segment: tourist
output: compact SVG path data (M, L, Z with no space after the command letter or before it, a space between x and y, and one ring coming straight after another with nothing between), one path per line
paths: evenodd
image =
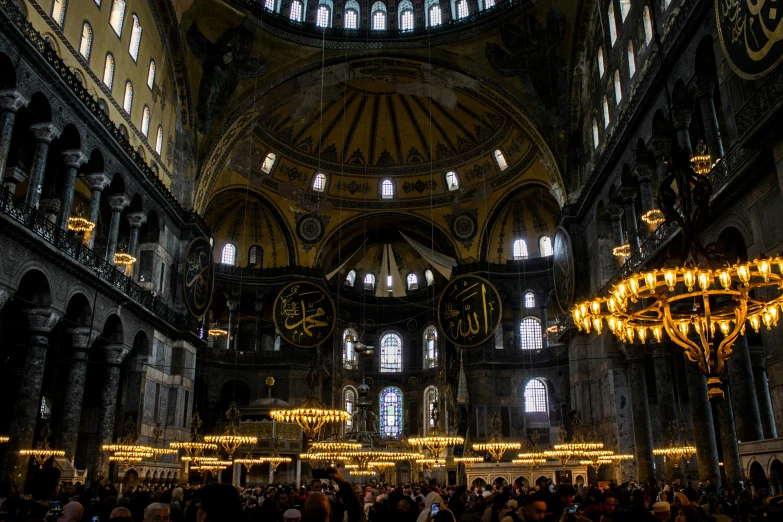
M84 512L84 508L79 502L71 501L64 506L62 516L58 520L58 522L80 522L82 518Z
M665 522L670 522L672 518L671 506L668 502L662 501L658 501L653 506L653 514L657 520Z
M460 520L467 508L468 492L467 487L463 485L457 487L453 495L448 502L448 508L454 515L457 520Z
M109 519L114 522L132 522L132 517L131 513L129 509L125 507L116 507L110 514Z
M300 511L296 509L287 509L283 514L283 518L284 522L300 522L302 516Z
M695 506L691 505L683 505L677 508L677 514L674 522L701 522L705 520L701 516Z
M582 514L582 516L589 519L593 522L608 522L614 520L614 514L618 503L615 494L610 491L604 494L601 504L588 507Z
M200 498L198 506L197 522L236 522L244 520L244 515L241 503L237 489L231 485L218 483L208 485L200 490Z

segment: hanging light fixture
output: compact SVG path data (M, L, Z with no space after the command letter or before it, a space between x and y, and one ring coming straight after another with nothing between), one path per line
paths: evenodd
M176 455L179 450L172 448L166 448L162 447L162 440L165 432L160 423L158 422L153 430L154 441L152 448L152 455L151 455L153 462L157 463L162 455Z
M197 410L193 412L190 421L190 430L191 432L189 440L185 442L173 442L169 443L170 448L177 449L183 449L187 452L187 456L182 458L183 461L193 461L207 450L217 450L218 447L216 443L208 443L204 442L203 437L200 432L200 428L204 424Z
M682 431L683 439L681 445L677 439L677 431L674 422L671 421L668 429L669 435L669 443L666 447L662 448L653 449L653 454L657 456L664 456L664 459L673 459L676 465L679 465L680 459L685 459L687 462L697 451L696 447L690 444L685 433L684 426Z
M10 437L6 436L0 436L0 443L8 443L10 439Z
M691 166L697 175L705 176L708 175L714 166L710 155L708 154L707 147L703 140L699 140L693 152L690 157L690 162Z
M127 244L123 242L118 247L119 251L114 254L114 263L118 265L129 266L136 262L136 258L126 251L128 247L127 248Z
M217 338L227 334L227 330L219 328L217 325L213 325L213 326L209 328L207 332L209 336L214 337L212 338Z
M432 458L438 458L444 449L455 446L464 444L464 438L457 436L449 436L440 432L439 421L440 415L437 400L432 403L430 415L433 422L433 428L430 434L422 437L413 437L408 439L409 446L424 447L429 451Z
M269 463L273 468L273 472L277 470L278 466L282 463L288 463L292 462L292 459L288 457L282 457L279 453L278 449L279 443L279 438L275 436L272 440L272 451L271 455L267 456L258 457Z
M125 467L153 457L153 448L149 446L141 445L137 443L139 436L133 417L129 417L124 426L124 434L120 444L106 444L101 446L102 451L110 452L109 461L116 462Z
M84 211L84 206L81 202L76 209L76 215L68 218L67 228L77 234L86 233L92 231L96 224L81 216Z
M35 448L19 450L19 454L23 456L32 456L40 467L49 459L56 456L61 457L65 457L65 452L62 450L56 450L50 447L48 440L52 433L49 423L47 423L40 433L42 439Z
M614 247L612 252L615 257L630 257L631 251L630 244L627 243L620 246Z
M517 442L508 442L504 441L501 432L502 422L496 409L490 422L490 426L494 431L488 442L482 443L474 443L472 448L476 451L488 452L494 462L498 465L505 452L509 450L517 450L521 449L521 443Z
M233 401L226 412L226 416L229 421L229 425L225 429L224 433L220 435L212 435L203 437L205 442L219 444L224 450L230 459L239 447L244 444L256 444L258 440L257 437L249 436L242 436L239 432L240 413L235 401Z
M425 468L429 470L445 466L446 462L446 458L422 458L414 460L417 464L421 464Z
M247 472L249 473L251 468L255 465L260 465L267 461L262 458L257 458L248 453L242 458L236 459L232 462L242 464L246 467Z

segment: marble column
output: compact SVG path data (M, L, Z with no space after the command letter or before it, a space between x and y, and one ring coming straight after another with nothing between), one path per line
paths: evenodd
M71 355L65 391L63 398L64 402L63 411L58 432L59 449L65 450L65 457L72 462L74 460L77 443L88 362L88 352L91 341L97 337L98 332L93 331L90 326L77 326L68 331L71 337Z
M301 468L302 468L301 464L302 464L300 459L299 458L295 458L296 462L296 471L295 473L296 487L298 487L302 484L301 477Z
M15 119L16 113L22 107L27 105L30 101L25 96L15 89L4 89L0 91L0 173L4 173L7 164Z
M746 336L739 336L734 344L733 351L727 363L729 379L732 387L734 402L733 406L736 411L736 435L740 442L750 442L763 439L763 432L752 368L750 352Z
M520 329L522 318L522 304L519 300L511 299L512 307L512 311L513 323L512 327L513 339L513 344L514 350L521 350L521 340Z
M671 347L669 343L651 343L653 364L656 384L656 391L660 421L663 437L663 445L665 446L669 443L671 436L669 432L670 425L677 426L678 420L675 406L676 401L671 363ZM667 480L671 484L675 479L685 480L683 469L676 460L666 458L665 463L665 472Z
M63 230L67 230L68 220L71 215L76 181L79 169L89 158L79 150L70 150L62 152L62 157L66 166L65 180L62 192L60 210L57 223L59 228Z
M706 378L696 364L685 358L685 364L694 437L698 461L699 479L703 481L709 478L716 484L720 484L720 474L717 448L712 411L707 394Z
M655 199L653 194L652 183L652 179L655 173L655 166L651 163L644 161L637 161L633 169L639 184L640 197L641 201L641 215L643 216L652 210L656 209Z
M141 211L129 213L127 216L130 226L130 234L128 248L128 253L137 259L139 258L138 247L140 228L147 220L147 214ZM127 275L131 275L135 268L139 266L138 262L127 267Z
M610 203L606 208L607 213L610 217L612 230L612 237L615 248L624 245L622 218L624 213L623 207L614 203Z
M767 375L765 356L763 351L751 352L754 383L758 400L760 414L764 436L765 439L777 438L777 433Z
M60 130L55 127L52 123L39 123L31 126L31 130L36 138L36 146L30 173L28 189L25 202L30 206L36 209L38 208L45 172L48 155L49 147L52 141L60 135Z
M109 197L109 201L112 211L106 255L106 261L112 264L114 263L114 255L117 248L120 222L122 211L130 204L130 198L125 194L116 194Z
M121 369L121 365L128 351L122 344L111 344L102 349L105 356L105 375L103 389L101 396L101 404L98 417L98 446L114 442L117 407ZM94 482L108 477L109 469L108 453L101 451L97 451L94 460L94 465L90 475Z
M682 149L687 150L688 153L692 152L692 146L690 141L689 128L692 113L691 109L684 107L672 107L672 117L679 147Z
M19 393L9 431L10 442L6 451L10 462L6 472L21 492L25 484L30 457L17 455L19 449L32 447L36 432L36 424L40 409L41 392L50 332L60 320L62 314L49 307L34 307L22 311L28 330L28 338L23 375L20 384Z
M713 95L715 87L715 79L708 77L696 75L693 84L695 97L698 101L702 118L708 150L713 162L724 157L724 152Z
M258 352L262 350L262 327L263 315L264 303L261 301L257 301L254 303L255 319L255 351Z
M624 210L628 240L631 250L632 255L640 251L640 240L638 230L637 217L635 205L636 187L626 185L622 185L618 191L623 201Z
M548 337L547 328L548 320L547 311L548 299L541 299L539 308L541 329L542 333L542 348L548 348Z
M91 197L88 217L89 221L95 224L95 228L89 233L85 235L84 242L89 248L93 247L95 238L98 230L97 225L100 212L100 204L102 192L111 183L111 177L106 174L102 173L96 173L88 174L85 179L91 191Z
M239 301L234 300L230 300L226 303L229 309L229 320L227 328L227 332L226 349L229 350L236 347L235 336L235 329L234 325L236 321L237 315L239 308Z
M734 414L731 401L729 397L730 391L727 383L724 379L723 386L724 391L727 395L725 400L716 402L716 406L719 417L719 421L724 469L728 483L723 486L729 487L739 480L744 479L739 454L734 419Z
M662 136L652 135L651 143L655 160L655 164L658 184L665 178L665 173L667 168L666 159L670 152L671 146L671 141L668 136Z
M655 483L652 431L645 373L645 367L644 346L626 345L629 388L630 389L635 451L638 479L642 483Z

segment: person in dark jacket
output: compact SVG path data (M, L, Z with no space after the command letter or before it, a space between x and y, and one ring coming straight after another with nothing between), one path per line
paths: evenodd
M349 482L344 479L340 473L335 470L331 475L332 480L339 486L337 493L337 498L342 502L345 507L348 522L366 522L365 512L357 494ZM327 497L322 493L312 493L305 502L302 522L330 522L331 506Z
M623 520L630 522L656 522L657 518L649 511L649 504L647 494L642 489L636 489L631 494L631 504L627 509L624 514Z
M467 486L462 485L457 487L455 492L450 499L448 504L448 508L453 514L458 521L466 511L468 496L469 496Z

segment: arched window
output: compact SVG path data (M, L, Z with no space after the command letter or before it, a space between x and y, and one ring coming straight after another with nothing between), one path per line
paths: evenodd
M599 140L599 130L597 121L594 117L593 120L592 130L593 134L593 140L594 150L595 148L596 150L599 145L600 141Z
M163 136L163 131L162 126L158 126L155 148L156 153L160 156L162 154Z
M552 242L550 237L545 235L539 239L539 244L540 254L542 257L553 256L553 251Z
M653 29L651 17L649 7L645 5L643 12L643 25L645 38L645 42L648 46L652 40L653 36Z
M221 264L224 264L234 266L236 263L236 247L233 243L228 243L222 248L221 259Z
M371 26L372 30L381 31L386 30L386 5L382 2L378 1L373 4L371 10Z
M388 291L391 292L393 287L393 276L391 275L387 275L386 282Z
M414 11L411 9L406 9L400 13L399 27L401 32L413 31L414 27Z
M314 176L312 187L314 191L319 192L324 192L326 187L327 177L322 173L318 173Z
M636 70L634 50L632 41L629 41L628 46L628 52L627 52L629 72L629 76L632 77L634 76Z
M502 171L506 169L508 165L506 160L501 150L497 148L494 152L494 156L498 166L500 169Z
M395 387L387 387L382 390L380 394L380 430L383 437L393 438L398 439L402 433L402 422L403 398L401 390Z
M358 29L361 9L357 0L348 0L345 4L345 10L343 18L343 27L346 29Z
M331 9L326 5L322 4L318 6L316 20L316 26L325 28L331 26Z
M356 354L354 350L354 344L357 340L358 336L355 330L349 328L343 331L343 366L347 369L354 369L357 367Z
M345 286L352 287L354 286L356 277L356 273L355 270L350 270L346 277L345 284Z
M262 165L261 170L265 173L269 174L276 160L276 154L270 151L266 156Z
M374 289L376 278L375 280L375 275L371 273L366 273L366 274L363 281L364 289L367 290L372 290Z
M524 390L525 412L530 413L547 413L547 406L546 389L544 383L538 379L531 379L526 385Z
M619 70L616 70L614 77L614 89L616 101L616 104L620 105L619 104L622 98L622 93L620 77Z
M114 72L115 64L113 56L110 52L106 54L104 69L103 78L103 83L111 90L113 84Z
M433 285L434 281L434 276L431 270L427 269L426 271L425 269L425 278L427 282L427 286Z
M453 191L459 189L459 181L456 172L451 171L446 174L445 178L447 187L449 191Z
M608 7L608 21L610 40L611 45L615 45L614 44L617 38L617 33L615 16L614 9L614 0L610 0Z
M263 262L263 248L259 245L252 245L248 251L248 265L250 266L261 265Z
M381 195L382 199L392 199L394 196L394 187L393 182L389 179L384 179L382 182L382 186Z
M54 21L61 27L63 27L66 13L67 5L67 0L54 0L52 7L52 11L51 16Z
M128 80L126 84L123 101L123 108L126 113L130 115L132 107L133 97L133 87L132 83Z
M469 11L468 4L467 0L457 0L456 5L456 19L460 19L468 17Z
M489 9L495 7L496 3L495 0L485 0L484 3L484 9Z
M156 66L154 60L151 59L149 64L148 73L147 84L150 89L152 89L154 85L155 76L156 70Z
M139 51L142 33L142 29L140 24L139 19L136 14L132 14L132 29L130 41L129 46L129 53L135 63L138 60Z
M423 337L424 355L424 369L438 367L438 346L437 331L434 326L430 326L425 329Z
M264 7L266 10L274 12L275 10L275 0L265 0L264 5Z
M426 388L424 394L424 406L423 410L425 414L424 424L425 428L424 431L425 435L429 433L429 431L435 428L435 420L433 417L433 413L438 404L438 391L436 386L433 385Z
M126 6L125 0L113 0L112 5L109 22L114 31L118 37L121 37L124 21Z
M380 365L380 373L386 373L401 372L402 368L401 362L402 342L400 337L394 333L388 333L381 338Z
M524 304L525 308L534 308L535 306L535 296L533 292L529 291L524 294Z
M355 406L356 402L357 394L356 390L350 386L345 386L343 393L343 397L344 409L352 416ZM345 427L349 429L353 427L352 417L345 421Z
M143 109L143 112L141 124L141 130L142 134L146 137L148 136L150 121L150 109L146 104Z
M630 11L631 5L631 0L619 0L620 2L621 21L624 22L626 19Z
M538 319L534 317L527 317L520 322L520 347L524 350L534 350L542 348L542 340L541 325Z
M79 47L79 51L83 58L89 63L91 52L93 36L93 31L90 24L88 22L84 22Z
M301 22L303 19L303 5L301 1L297 0L293 0L290 5L289 18L294 21Z
M528 250L527 245L524 239L516 239L513 244L513 260L524 260L528 258Z
M605 68L605 62L603 48L599 46L597 56L597 61L599 76L599 78L602 78L604 74Z
M610 121L610 116L609 109L608 100L606 96L603 96L602 101L602 107L604 123L605 128L609 127Z
M442 14L441 7L437 1L429 6L427 13L427 23L428 27L440 26L442 22Z
M418 278L416 274L414 273L409 273L406 279L408 291L409 290L414 290L418 289Z

